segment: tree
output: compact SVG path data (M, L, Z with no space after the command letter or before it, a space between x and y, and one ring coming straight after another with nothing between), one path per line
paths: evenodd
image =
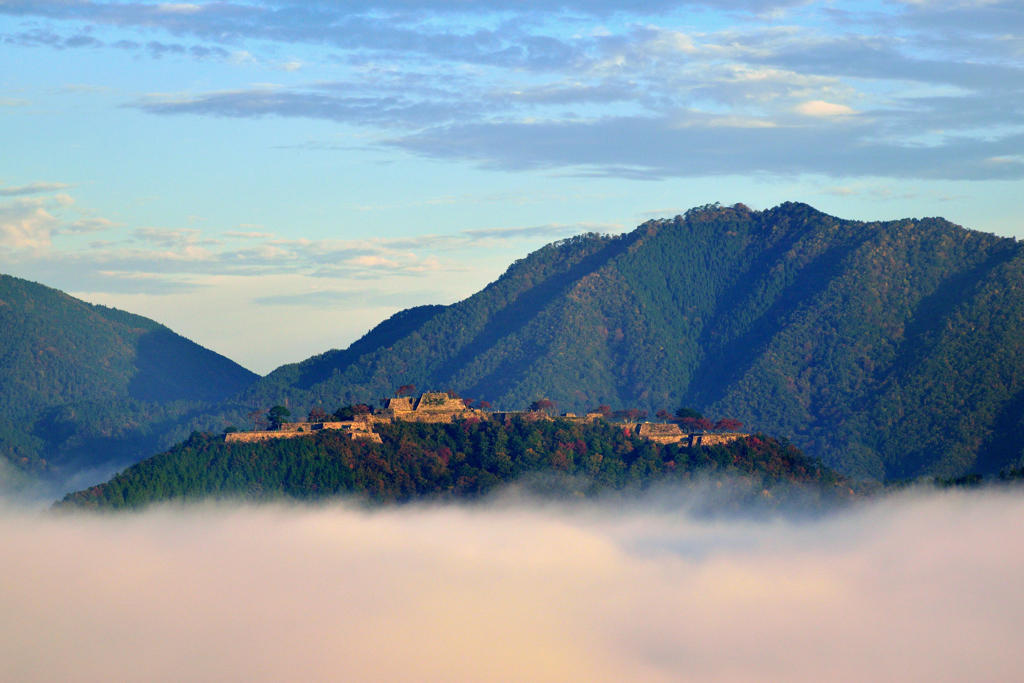
M336 410L333 415L338 421L352 421L356 415L352 405L347 405Z
M710 431L713 427L713 423L708 419L702 416L700 417L684 417L677 419L683 429L691 431Z
M445 392L448 396L451 399L457 399L461 398L459 394L455 391L450 389L445 391Z
M675 416L680 419L702 419L705 417L700 412L692 408L683 406L676 410Z
M289 409L280 405L274 405L269 411L267 415L268 420L272 429L277 429L292 415Z
M612 415L616 418L621 419L627 422L636 422L646 417L648 412L634 408L630 408L622 411L617 411Z
M329 417L328 413L320 406L314 406L309 412L307 421L312 422L321 422L326 421Z
M556 403L546 398L542 398L535 401L528 407L531 412L550 412L554 410Z
M674 416L664 409L659 409L656 413L656 418L669 421L673 419Z
M602 404L597 407L592 409L587 412L594 413L598 413L607 417L612 414L612 410L610 406Z
M730 418L723 418L714 423L714 429L720 431L735 431L743 427L743 423L737 420Z
M396 397L401 397L413 394L416 388L414 384L407 384L399 387L396 391Z
M489 401L481 400L479 405L480 409L486 410L491 408L493 406L492 405Z
M268 412L264 409L260 409L258 408L248 414L249 419L253 421L254 426L254 430L259 430L261 426L265 426L262 416Z

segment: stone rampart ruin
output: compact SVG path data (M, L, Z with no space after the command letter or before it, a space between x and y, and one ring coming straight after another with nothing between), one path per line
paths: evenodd
M371 426L367 421L306 422L283 423L277 430L262 430L243 432L233 432L225 434L225 442L258 442L272 439L293 438L311 435L316 432L326 430L338 430L349 433L352 439L368 440L381 443L380 435L373 432Z
M224 435L227 442L256 442L270 439L293 438L325 430L341 430L350 434L351 438L382 443L380 435L373 431L373 424L389 424L394 421L433 423L450 423L471 418L505 421L515 418L531 421L561 419L581 423L589 423L608 417L600 412L577 416L571 412L556 417L542 411L498 411L492 412L469 408L461 398L450 397L447 392L424 392L419 398L401 397L386 400L384 409L376 413L363 415L351 421L283 423L277 430L235 432ZM748 437L747 433L725 432L707 432L691 433L683 432L678 424L643 422L636 429L637 436L662 444L677 444L688 447L722 444Z
M684 447L707 446L726 443L748 437L750 434L731 432L712 432L686 433L681 430L678 424L672 423L655 423L645 422L640 425L637 431L637 435L660 444L666 444L673 443L683 445Z
M469 408L462 399L450 397L446 392L425 392L415 401L409 397L390 399L386 401L384 410L374 416L374 421L393 420L432 423L450 423L459 419L466 419L470 417L485 418L487 414L482 411Z

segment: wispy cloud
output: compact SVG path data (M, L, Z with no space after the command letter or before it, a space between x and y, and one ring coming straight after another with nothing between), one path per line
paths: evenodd
M1024 93L1024 70L1018 60L1008 60L972 42L963 49L935 49L934 41L950 41L949 36L914 34L897 38L874 31L861 34L790 26L751 25L714 32L681 31L645 22L617 32L566 36L554 24L513 22L463 35L439 33L433 23L396 17L401 30L381 42L353 26L345 29L351 79L150 97L126 105L154 114L255 118L270 116L318 119L364 127L372 131L361 144L397 148L428 158L458 160L502 170L560 169L580 174L636 178L771 173L967 180L1020 178L1024 167L990 162L1021 154L1024 117L1017 104ZM352 144L307 143L327 149L349 148ZM377 59L402 66L382 69Z
M14 197L39 194L49 193L78 186L74 184L51 182L35 182L30 184L8 187L0 186L0 197Z

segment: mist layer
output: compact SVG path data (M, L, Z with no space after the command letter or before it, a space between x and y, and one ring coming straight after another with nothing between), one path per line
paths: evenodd
M410 508L371 512L340 506L316 508L256 507L163 508L137 515L56 517L7 513L0 519L0 657L5 681L279 681L885 681L1005 681L1015 679L1022 666L1024 497L952 493L893 499L820 520L698 520L661 501L609 508L506 503L489 506Z

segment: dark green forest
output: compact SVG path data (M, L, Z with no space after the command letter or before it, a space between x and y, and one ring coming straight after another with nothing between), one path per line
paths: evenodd
M0 274L0 455L26 472L43 476L67 474L98 465L125 465L147 457L185 437L196 428L221 421L210 413L223 411L222 403L259 377L226 358L193 343L152 320L115 309L83 302L59 291L21 279Z
M55 507L102 509L138 508L160 501L194 501L204 499L273 500L283 498L314 500L344 494L372 503L391 503L421 500L466 500L484 495L501 485L535 475L554 481L564 494L590 496L610 491L641 491L659 483L694 484L703 477L727 481L736 500L774 504L797 497L802 501L839 502L855 495L844 478L789 444L761 435L712 447L681 448L640 439L623 426L599 420L592 424L516 418L505 421L473 419L453 424L398 423L378 426L383 444L351 439L348 435L328 429L305 437L256 443L226 442L222 436L196 433L167 452L128 468L107 483L68 495Z

